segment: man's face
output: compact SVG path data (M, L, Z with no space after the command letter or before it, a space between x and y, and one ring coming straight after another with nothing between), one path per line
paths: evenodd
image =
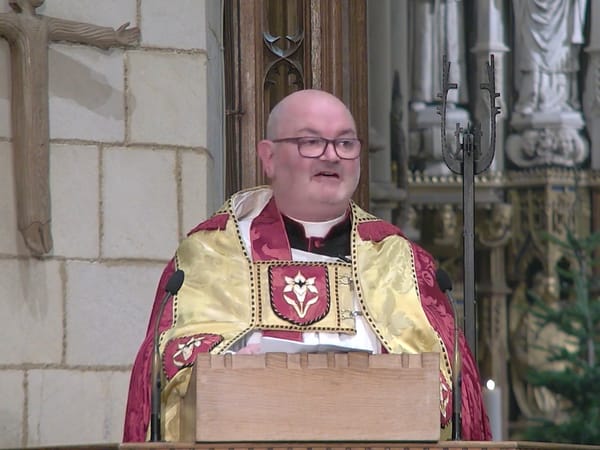
M319 221L338 217L344 213L358 184L360 173L360 158L349 160L339 159L332 144L328 144L324 154L318 158L305 158L299 154L297 144L293 142L280 142L262 141L259 145L259 151L265 172L270 180L279 209L285 214L297 219L309 221ZM279 117L272 139L295 137L321 137L329 139L357 138L354 121L349 112L341 102L328 94L314 92L301 94L290 100Z

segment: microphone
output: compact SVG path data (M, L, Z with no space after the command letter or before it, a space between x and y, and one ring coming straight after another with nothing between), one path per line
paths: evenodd
M159 346L159 324L165 307L168 300L178 292L183 283L184 277L184 272L178 269L171 275L166 284L165 289L165 294L161 301L158 313L154 325L152 371L151 384L152 382L151 401L150 442L156 442L161 441L161 401L160 397L161 389L161 383L160 370L161 366Z
M440 268L436 272L436 279L441 291L445 293L452 307L454 319L454 356L452 364L452 419L453 423L452 440L460 440L461 418L461 362L459 346L459 331L457 311L455 302L451 294L452 286L452 282L447 272Z

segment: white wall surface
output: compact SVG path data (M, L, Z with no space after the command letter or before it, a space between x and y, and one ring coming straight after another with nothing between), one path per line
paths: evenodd
M18 231L13 156L11 109L11 59L8 43L0 37L0 317L3 323L0 349L0 447L120 442L131 364L144 336L158 278L180 239L192 227L210 215L222 200L222 137L218 126L207 137L208 121L222 122L220 0L48 0L36 13L115 28L128 21L142 30L139 46L101 50L91 46L52 42L49 46L50 187L54 249L42 258L31 257ZM13 14L6 0L0 0L0 14Z

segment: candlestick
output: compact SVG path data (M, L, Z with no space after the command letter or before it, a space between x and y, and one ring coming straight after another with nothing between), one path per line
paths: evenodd
M490 423L493 441L497 441L502 440L502 402L501 389L495 385L494 380L488 380L483 390L483 398Z

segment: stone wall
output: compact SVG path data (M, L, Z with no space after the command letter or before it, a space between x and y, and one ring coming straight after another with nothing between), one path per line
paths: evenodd
M220 0L48 0L36 13L116 28L127 21L141 29L140 45L132 48L103 50L83 45L52 43L49 47L50 150L50 187L54 248L50 254L38 259L31 257L17 229L11 129L11 81L9 46L0 38L0 316L2 323L0 351L0 447L109 442L120 442L131 365L146 328L155 289L161 270L185 232L212 213L222 200L222 94L220 26L221 10ZM9 12L8 0L0 0L0 14Z

